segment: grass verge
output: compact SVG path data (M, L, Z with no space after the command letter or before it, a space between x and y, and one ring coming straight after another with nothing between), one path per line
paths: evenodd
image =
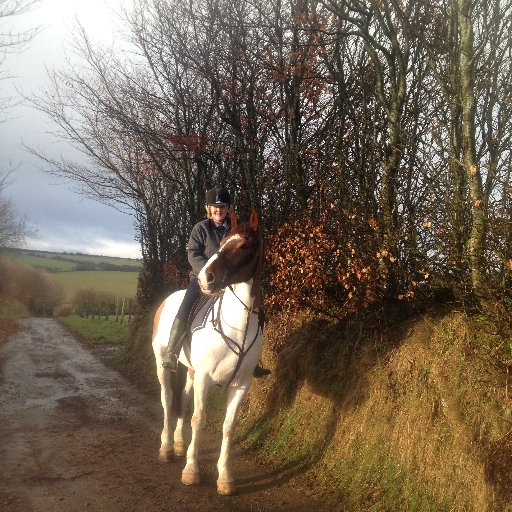
M0 298L0 343L6 342L10 336L14 334L20 330L20 327L16 320L30 316L29 315L27 308L21 303L13 299Z
M118 344L122 343L128 338L129 332L129 324L126 316L123 323L116 322L114 317L109 317L109 319L101 318L83 318L77 315L71 315L64 317L60 317L59 321L88 342L94 344Z

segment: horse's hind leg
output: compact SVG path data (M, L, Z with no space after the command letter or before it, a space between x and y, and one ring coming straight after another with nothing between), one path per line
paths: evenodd
M217 490L219 494L226 495L233 495L236 491L236 487L231 472L231 449L232 437L240 407L249 389L245 387L238 387L236 388L229 388L227 406L225 419L223 425L223 437L220 454L217 466L218 470Z
M176 426L174 433L174 454L179 457L186 455L186 447L184 435L185 418L187 414L187 410L190 403L192 390L193 390L193 370L189 369L187 373L187 378L185 386L181 395L181 400L180 413L178 416Z
M199 434L205 423L205 407L206 399L210 383L210 377L203 373L196 372L194 379L194 410L191 421L192 433L191 440L187 452L187 461L182 473L182 482L187 485L198 485L200 482L200 476L198 460Z
M172 395L170 384L170 373L157 364L157 373L161 388L161 402L164 414L163 427L161 435L161 444L159 452L159 460L163 462L169 462L173 460L172 432L171 419Z

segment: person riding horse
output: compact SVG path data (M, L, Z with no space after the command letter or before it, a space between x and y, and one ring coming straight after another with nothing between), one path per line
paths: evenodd
M218 251L221 241L229 231L231 227L230 217L228 215L228 211L231 205L231 197L229 191L225 188L212 188L206 192L206 203L207 219L198 222L193 228L187 246L188 261L191 266L190 279L185 295L177 313L171 328L167 350L162 359L162 367L176 373L178 366L178 357L182 347L183 341L187 333L188 318L194 304L202 293L199 286L197 276L210 257ZM271 374L270 370L263 368L258 364L254 370L253 375L257 378Z

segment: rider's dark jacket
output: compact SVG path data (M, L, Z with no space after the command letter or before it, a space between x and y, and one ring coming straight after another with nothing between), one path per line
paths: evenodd
M223 225L218 226L210 219L206 219L197 223L193 228L188 242L187 249L188 261L192 268L190 275L191 278L196 278L198 274L209 258L215 254L219 248L221 239L224 237L231 227L230 219L228 216Z

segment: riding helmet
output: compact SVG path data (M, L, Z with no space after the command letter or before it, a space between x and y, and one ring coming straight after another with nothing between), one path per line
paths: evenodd
M206 194L206 204L209 205L227 204L228 206L231 205L231 199L229 191L225 188L213 188L208 190Z

